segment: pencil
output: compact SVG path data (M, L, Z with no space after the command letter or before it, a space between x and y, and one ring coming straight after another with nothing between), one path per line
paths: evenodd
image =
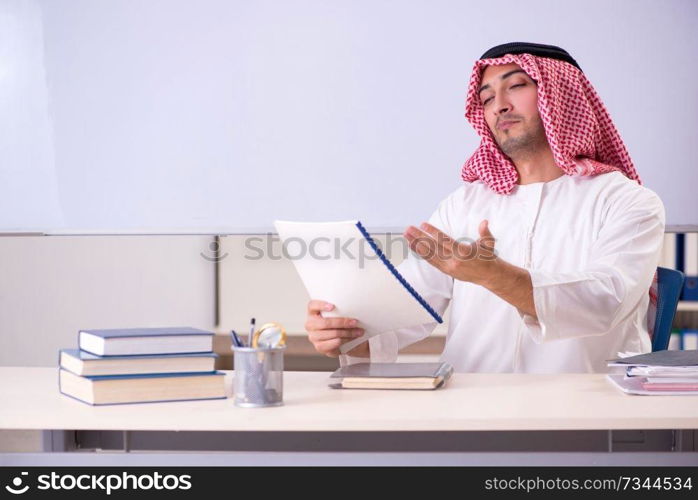
M251 323L249 336L248 341L248 347L252 347L254 333L255 325L255 317L251 318Z

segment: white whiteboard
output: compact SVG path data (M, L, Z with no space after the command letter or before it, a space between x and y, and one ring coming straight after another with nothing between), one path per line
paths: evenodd
M460 167L480 141L463 116L466 88L474 60L491 46L510 41L529 41L563 46L575 57L607 105L645 183L665 200L668 224L698 224L698 170L694 153L698 129L698 103L696 59L698 8L692 0L661 2L642 0L567 2L543 1L500 1L495 4L472 1L300 0L253 1L209 0L0 0L0 231L133 232L203 232L216 233L272 231L272 220L361 220L371 230L396 229L426 220L441 199L460 185Z

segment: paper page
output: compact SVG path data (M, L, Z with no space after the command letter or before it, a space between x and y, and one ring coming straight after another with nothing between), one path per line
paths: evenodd
M358 228L356 219L351 221L310 223L303 222L275 221L275 226L284 246L284 256L292 260L311 298L326 301L335 305L334 311L322 312L323 317L348 317L358 319L357 327L365 329L365 335L342 345L340 352L346 353L372 336L385 332L405 327L437 322L433 315L406 289L381 260Z
M698 396L697 391L668 391L646 390L642 388L642 379L638 377L627 378L622 375L609 374L606 377L613 385L625 393L637 395L652 395L659 396L663 395L672 396L687 395L694 396Z

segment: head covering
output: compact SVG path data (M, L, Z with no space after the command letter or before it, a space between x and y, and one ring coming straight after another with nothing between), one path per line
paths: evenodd
M464 181L471 182L480 179L496 192L503 195L510 194L515 187L519 177L514 164L501 150L494 139L484 117L484 112L479 97L482 74L486 66L514 63L523 69L537 84L539 112L547 140L551 148L555 162L566 175L597 175L619 170L628 177L642 184L626 148L603 103L575 60L562 48L550 45L520 42L513 42L494 47L485 52L475 63L469 85L466 103L465 115L481 138L480 146L463 166L461 176ZM655 272L649 292L649 304L647 316L647 326L650 339L654 334L658 286L658 276Z
M493 47L485 52L479 59L499 58L507 54L511 54L515 55L527 53L532 55L565 61L571 64L581 70L581 68L575 59L565 50L557 46L522 42L512 42Z
M568 175L595 175L619 170L628 177L642 184L628 152L603 103L575 60L563 49L549 45L514 42L494 47L483 54L482 58L475 62L467 94L465 115L481 138L480 146L463 166L461 176L464 181L471 182L480 179L498 194L510 194L517 183L519 176L514 164L499 148L485 120L483 108L479 98L482 74L486 66L516 63L538 84L538 108L547 140L551 148L555 162Z

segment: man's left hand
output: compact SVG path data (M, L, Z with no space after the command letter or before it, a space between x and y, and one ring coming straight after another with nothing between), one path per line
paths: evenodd
M495 239L489 229L487 220L483 220L479 226L479 238L473 243L459 242L430 224L422 223L419 228L409 225L404 234L412 250L438 269L458 280L484 285L492 275L497 259L495 248Z

